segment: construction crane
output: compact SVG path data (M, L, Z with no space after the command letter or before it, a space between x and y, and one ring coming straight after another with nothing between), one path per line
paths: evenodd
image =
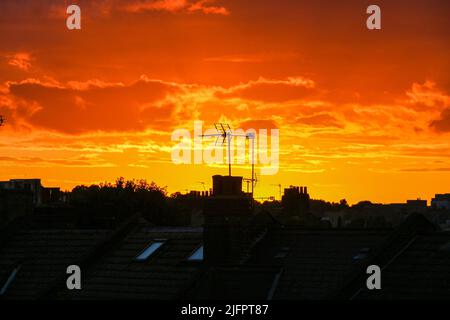
M279 188L279 195L281 201L282 198L282 185L280 184L272 184L270 185L275 186Z
M215 123L214 125L217 132L216 134L211 134L199 135L202 137L216 137L216 146L220 138L222 138L222 145L227 141L228 153L228 172L231 177L231 139L234 137L244 137L252 140L252 157L251 161L252 165L252 175L251 179L252 183L252 188L251 192L253 196L254 190L255 181L254 166L255 160L254 145L255 135L254 133L242 134L237 134L233 133L232 129L228 124L220 123Z

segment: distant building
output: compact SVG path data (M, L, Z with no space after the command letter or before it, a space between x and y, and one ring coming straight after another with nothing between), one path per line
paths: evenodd
M200 228L151 225L138 214L131 216L117 227L109 228L83 227L53 223L57 214L48 219L35 214L9 224L0 230L0 300L39 299L91 299L208 300L333 300L360 299L364 300L449 299L450 267L450 232L443 232L424 215L413 213L405 217L404 221L394 229L369 222L384 214L392 214L388 206L366 202L344 210L371 216L362 227L332 229L300 224L283 223L270 214L264 213L242 189L242 177L215 175L212 193L193 192L185 196L197 207L204 206L204 225ZM288 211L297 214L309 213L309 195L306 187L290 187L284 191L283 203ZM82 290L67 290L67 266L73 264L81 266L83 274ZM367 290L367 266L377 264L383 271L382 290ZM0 194L16 194L18 203L22 201L20 194L32 196L31 190L0 189ZM424 201L413 200L402 205L403 209L422 210ZM50 189L42 200L53 195ZM340 213L336 212L336 223L339 224ZM49 207L57 213L59 208ZM0 197L0 205L5 203Z
M291 216L305 217L309 214L310 202L310 197L307 190L306 186L304 187L292 186L289 188L284 189L284 194L282 197L282 203L285 213Z
M446 194L436 194L434 198L431 201L431 206L436 209L445 209L450 210L450 194L448 193Z
M336 208L333 210L328 210L320 214L321 221L329 223L333 228L341 227L356 228L373 228L377 227L379 228L399 225L408 215L416 213L425 214L429 214L430 209L427 205L427 201L418 199L416 200L408 200L404 203L393 203L389 204L373 203L366 201L362 201L348 208Z
M8 181L0 181L0 190L8 190L25 191L29 191L32 195L33 205L37 207L38 206L53 204L61 200L61 195L60 188L47 188L42 186L40 179L12 179Z
M324 212L323 216L321 217L321 221L326 222L328 222L332 228L338 228L343 227L347 224L351 222L352 221L345 221L343 218L344 214L345 216L345 211L326 211L328 212Z
M192 226L199 227L203 226L204 222L203 208L206 200L212 193L212 191L200 191L192 190L185 194L178 193L171 196L175 199L176 208L181 214L182 219L181 224L186 225Z
M397 213L405 214L416 213L425 213L428 209L427 200L415 199L417 200L409 200L408 199L406 203L394 203L383 205L381 206L386 207Z
M407 200L406 207L407 214L408 213L425 213L427 210L427 200L424 200L418 199L416 200Z

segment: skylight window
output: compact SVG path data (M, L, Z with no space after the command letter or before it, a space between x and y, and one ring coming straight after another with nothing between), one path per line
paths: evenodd
M203 255L204 247L203 245L201 246L195 250L195 252L187 259L190 261L203 261Z
M21 268L21 265L19 265L13 270L3 286L0 291L0 296L1 296L5 295L9 287L15 279L17 275L17 274Z
M135 260L140 261L144 261L146 260L153 254L162 246L164 245L165 241L157 240L159 241L155 241L139 254L135 259Z

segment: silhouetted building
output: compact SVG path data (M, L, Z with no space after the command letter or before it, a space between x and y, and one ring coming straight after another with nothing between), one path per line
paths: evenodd
M407 214L408 213L425 213L427 210L427 200L424 200L418 199L416 200L407 200L406 207Z
M60 188L47 188L42 186L40 179L12 179L8 181L0 181L0 189L7 190L16 190L29 191L32 195L33 205L38 206L47 205L55 203L61 200L61 195Z
M11 190L22 190L31 192L33 200L33 205L38 206L42 204L42 191L43 187L42 187L40 179L12 179L8 181L0 181L0 189Z
M343 217L345 213L344 211L326 211L328 212L324 212L321 218L321 221L324 222L329 223L330 227L335 228L340 228L345 226Z
M182 224L186 226L201 227L204 223L204 217L203 212L204 204L206 200L210 195L213 191L200 191L190 190L187 194L183 194L179 193L172 195L178 213L183 219Z
M396 228L340 228L307 228L303 225L284 224L260 210L257 214L252 198L242 193L242 177L214 176L212 195L203 197L205 220L204 228L180 227L154 227L137 214L123 220L117 228L53 228L28 221L36 215L21 218L0 230L0 299L197 299L294 299L299 300L316 299L450 299L448 284L450 280L450 233L442 231L422 214L411 214ZM306 201L309 197L306 188L291 187L285 191L284 203L291 212L308 212ZM82 268L82 290L66 290L67 266L75 264ZM366 290L367 267L374 264L383 270L382 290ZM364 202L362 207L375 207Z
M41 195L42 199L42 203L43 205L48 204L53 204L58 202L61 201L61 195L62 195L59 187L52 187L48 188L43 186Z
M289 188L284 189L284 194L282 197L282 203L283 209L286 214L290 216L305 217L309 215L310 201L310 197L306 186L304 187L292 186Z
M244 194L242 190L242 177L214 175L213 178L213 185L212 196L206 199L204 211L205 224L204 225L204 243L205 261L210 264L227 263L240 259L244 253L250 241L249 237L248 224L252 216L252 205L253 199Z
M450 194L436 194L434 198L431 201L431 206L436 209L445 209L450 210Z
M135 218L125 222L120 228L113 230L89 229L53 230L27 227L26 223L18 224L16 229L0 233L0 286L3 299L169 299L293 299L297 300L320 299L450 299L448 284L450 275L447 271L450 266L449 254L450 233L442 232L421 215L411 215L397 229L306 229L302 227L272 225L250 248L246 259L234 260L227 264L206 264L204 229L185 227L152 227ZM83 271L82 290L66 290L67 265L79 265ZM366 290L367 266L377 264L383 271L382 290Z
M195 289L201 275L203 255L202 238L203 228L163 227L157 227L139 226L131 232L123 234L118 237L111 236L106 239L109 250L107 255L100 256L91 266L89 273L83 280L83 288L77 292L62 290L57 291L55 295L59 299L147 299L156 300L189 298L191 291ZM103 252L103 248L97 245L90 248L91 252ZM85 237L90 235L79 234Z

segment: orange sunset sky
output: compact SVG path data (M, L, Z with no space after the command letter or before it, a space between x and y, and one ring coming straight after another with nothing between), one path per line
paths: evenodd
M346 198L351 204L364 199L379 202L402 202L420 197L429 200L436 193L450 192L450 2L442 0L375 1L225 0L97 0L93 1L1 0L0 5L0 112L7 120L0 130L0 180L15 178L41 178L45 186L60 186L67 190L76 185L112 181L119 176L148 179L168 188L169 192L202 189L202 180L209 188L212 174L227 174L226 167L199 165L175 165L171 160L171 133L178 128L192 129L194 120L202 120L206 129L220 121L229 123L235 128L278 128L280 132L280 170L275 176L261 176L256 189L256 197L279 195L276 185L307 185L312 197L335 201ZM371 4L380 5L382 12L382 30L369 31L366 27L366 7ZM77 3L81 8L82 30L70 31L66 28L66 6ZM248 166L236 168L233 173L249 176Z

